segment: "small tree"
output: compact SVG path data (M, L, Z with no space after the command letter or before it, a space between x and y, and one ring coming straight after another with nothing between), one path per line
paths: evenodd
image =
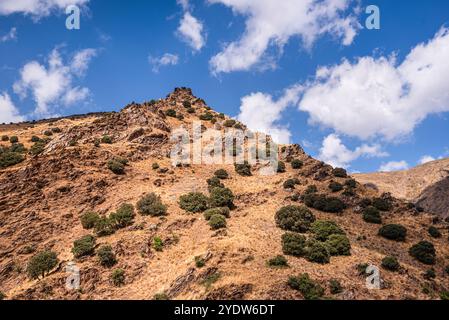
M110 245L102 245L98 250L97 255L99 259L100 263L103 267L107 267L109 268L113 266L117 263L116 257Z
M32 257L28 263L27 268L27 272L28 276L32 279L37 279L40 277L44 278L53 268L55 268L59 261L55 252L49 251L44 251Z
M188 194L180 196L179 204L181 208L182 209L188 212L195 213L201 212L205 211L208 207L208 203L209 201L208 197L201 193L197 192L193 192Z
M167 207L163 204L161 199L160 196L159 196L154 193L149 193L141 198L138 202L137 204L137 208L140 214L146 216L146 215L153 216L163 216L167 215Z
M74 241L73 245L72 252L73 253L75 258L80 258L84 256L92 255L94 253L95 245L96 242L94 237L90 235L87 235L75 241Z
M93 212L88 212L86 213L85 213L80 217L81 223L84 229L90 229L94 228L96 223L97 223L100 218L100 217L97 213Z

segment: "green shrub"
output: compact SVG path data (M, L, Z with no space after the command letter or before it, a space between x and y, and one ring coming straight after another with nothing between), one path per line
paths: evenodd
M54 133L60 133L63 131L58 127L53 127L55 128L51 128L51 131Z
M187 101L183 101L183 105L185 109L186 108L187 109L192 107L191 102L186 100Z
M208 188L209 186L209 191L216 187L220 188L224 188L225 187L223 183L221 183L221 180L217 177L215 176L207 180Z
M184 115L179 113L180 114L177 114L176 118L181 121L184 120Z
M112 284L113 282L114 286L118 287L123 285L125 281L125 271L122 269L116 269L112 272L111 276Z
M112 142L113 142L111 137L107 135L104 135L101 139L101 143L106 144L112 144Z
M302 235L296 233L288 232L282 236L282 249L284 254L298 257L302 257L305 253L305 248L306 238Z
M100 217L96 222L94 227L94 231L97 236L99 237L103 237L111 235L115 233L116 229L115 224L107 217Z
M355 179L349 179L345 181L345 186L349 188L353 188L352 189L357 187L357 183Z
M286 189L294 189L297 184L299 184L299 180L297 179L290 179L286 180L283 184L283 188Z
M322 264L326 264L330 262L330 254L326 244L325 244L314 239L310 239L306 241L305 248L305 256L308 261Z
M426 271L423 275L424 279L429 280L435 279L436 277L436 273L434 269L432 268L427 270Z
M376 224L380 224L382 223L382 219L380 213L378 209L374 207L368 207L363 210L363 217L364 221L369 223Z
M28 276L32 279L37 279L40 277L44 278L53 268L55 268L59 261L55 252L49 251L45 251L36 255L31 258L27 265L27 272Z
M233 192L228 188L220 188L214 187L210 192L210 200L209 198L210 207L214 208L217 207L224 207L233 208L234 206L233 202L235 197L234 196Z
M100 139L94 139L93 143L96 148L100 147L101 142Z
M90 229L94 228L100 217L97 213L93 212L86 212L88 213L84 213L80 218L81 223L84 229Z
M301 169L303 166L303 162L301 160L297 159L293 159L291 162L291 165L292 169Z
M6 299L6 295L1 291L0 292L0 301L1 301L5 299Z
M279 255L275 257L268 260L267 264L269 267L273 267L278 268L288 267L288 263L287 259L283 256L281 255Z
M114 173L118 175L124 174L125 172L125 165L121 162L120 162L115 159L112 159L108 161L108 169L112 171Z
M338 192L342 190L343 190L343 185L338 182L332 181L331 181L329 185L329 188L332 192L336 193L334 192Z
M215 118L214 117L213 114L209 112L205 112L204 114L200 115L199 119L203 121L210 121Z
M332 294L338 294L342 292L343 290L343 289L339 281L335 279L331 279L329 282L330 292Z
M400 267L400 265L396 257L392 256L388 256L384 258L383 259L381 265L384 269L391 271L398 271Z
M218 178L224 180L224 179L228 179L229 177L229 175L227 171L223 169L218 169L220 170L215 171L214 175Z
M389 211L392 209L392 205L389 200L381 198L374 198L373 201L372 206L376 208L381 211Z
M169 296L165 293L158 293L154 295L153 300L166 301L170 300Z
M73 245L72 252L73 253L75 258L80 258L86 256L92 255L94 252L95 248L95 244L96 242L94 237L90 235L87 235L75 241L74 241Z
M100 263L103 267L107 267L109 268L113 266L117 263L116 257L110 245L102 245L98 250L97 255L99 259Z
M310 185L306 188L305 193L305 195L316 193L318 192L318 189L316 185Z
M236 123L236 121L232 119L227 119L229 120L224 121L223 126L226 127L230 128L234 126Z
M329 196L313 193L309 193L304 196L304 202L307 206L324 212L335 213L341 213L346 207L345 203L341 199L334 197L327 197Z
M53 134L54 133L50 130L45 130L43 134L48 137L52 136Z
M204 216L205 220L209 221L211 217L216 214L226 216L224 217L229 218L230 216L230 209L227 207L220 207L218 208L213 208L209 209L204 212Z
M362 208L366 208L370 206L372 206L372 200L368 198L362 198L364 199L360 200L359 205Z
M160 237L154 237L153 240L152 246L155 250L159 252L163 251L164 244L163 241Z
M441 238L442 236L441 232L436 228L436 227L432 226L428 228L428 232L431 237L436 238Z
M396 224L390 224L384 226L380 228L378 234L383 237L390 240L399 241L405 241L407 233L407 229L404 226Z
M449 300L449 291L443 291L441 292L440 293L440 299L444 301L445 301Z
M159 169L160 167L158 163L153 163L152 165L152 169L155 170Z
M119 208L115 213L111 213L110 217L109 217L111 221L116 227L117 228L124 228L133 224L135 215L134 210L134 206L130 204L122 204Z
M423 263L428 265L432 265L435 264L436 260L436 252L434 247L433 244L427 241L422 241L412 246L409 250L409 254L417 260Z
M5 142L9 141L9 137L7 135L3 135L1 139L4 143Z
M311 226L310 231L315 234L314 235L315 239L319 240L320 241L324 241L328 240L331 235L343 235L346 233L333 221L316 220Z
M278 165L277 172L280 173L284 173L286 170L286 166L284 162L280 161L279 160Z
M227 225L225 216L218 214L214 214L216 215L212 215L209 220L209 225L213 230L217 230L222 228L226 228Z
M194 114L195 113L195 109L193 108L188 108L187 111L189 114Z
M46 142L44 141L38 141L31 146L30 151L31 154L36 156L37 155L41 154L44 150L46 145Z
M242 176L250 176L252 175L251 171L251 167L247 161L246 161L242 164L235 164L235 169L236 173L237 173Z
M201 212L205 211L208 207L208 203L209 201L208 197L201 193L197 192L193 192L188 194L180 196L179 204L181 208L182 209L188 212L195 213Z
M303 296L305 300L318 300L322 298L324 294L324 289L316 282L311 279L307 273L303 273L298 277L290 277L288 281L288 285L293 289L299 291Z
M12 145L9 148L9 152L17 153L21 153L22 154L27 152L27 150L22 143L16 143Z
M138 202L137 204L137 208L140 214L145 216L149 215L150 216L163 216L167 215L167 208L162 202L160 196L158 196L154 193L149 193L141 198Z
M334 170L333 168L332 174L336 177L342 178L346 178L347 176L347 171L345 169L341 168L335 168Z
M203 257L199 256L197 256L193 259L195 260L195 265L197 268L201 268L205 266L206 262L206 261Z
M331 256L350 256L351 254L351 247L350 242L346 235L342 234L331 234L325 244Z
M310 228L311 225L316 219L312 212L304 206L289 205L281 208L276 212L275 216L275 220L278 227L284 230L302 233L307 232Z
M10 143L13 144L17 143L19 142L19 138L16 136L11 136L9 139Z
M177 116L177 112L173 109L168 109L165 114L167 115L165 116L171 117L175 117Z
M39 142L42 140L37 136L32 136L30 141L34 143Z
M0 168L6 168L20 163L24 161L25 159L23 155L19 153L15 152L11 152L7 150L0 153Z

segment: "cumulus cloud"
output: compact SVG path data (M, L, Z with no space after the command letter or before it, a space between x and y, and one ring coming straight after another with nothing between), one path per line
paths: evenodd
M319 159L335 167L349 168L350 163L362 157L368 158L379 157L384 157L389 155L387 153L382 151L380 145L370 145L364 144L358 147L354 150L348 149L343 143L339 136L335 134L331 134L323 140L323 142L318 159Z
M383 57L363 57L352 63L345 59L338 65L319 68L313 81L307 84L303 97L299 104L299 109L309 113L310 117L309 122L333 129L338 133L356 137L364 140L377 137L390 141L399 139L413 132L414 128L429 115L449 111L449 92L447 85L449 78L449 30L443 27L428 43L422 43L413 48L402 63L398 64L395 56Z
M72 5L83 5L87 4L90 0L0 0L0 15L8 15L17 13L32 16L37 19L50 15L50 13L64 10L67 6Z
M295 86L288 89L284 92L283 96L276 100L270 95L259 92L248 95L241 99L240 113L237 118L240 121L246 124L250 130L261 132L272 136L275 142L283 144L286 144L290 142L291 134L287 127L283 126L278 123L282 117L282 113L288 106L295 105L298 101L302 86Z
M19 110L16 108L8 94L4 92L4 93L0 94L0 123L21 122L25 120L20 114L19 116Z
M205 44L205 39L203 35L203 25L197 18L193 17L190 12L186 11L184 14L177 31L182 40L188 44L194 51L200 51Z
M392 161L382 165L379 169L380 172L390 172L404 170L408 169L409 167L408 163L405 161Z
M18 39L17 38L17 30L15 27L11 28L9 32L6 34L0 37L0 43L9 41Z
M426 155L420 158L422 159L419 160L419 164L422 164L420 165L427 163L437 160L435 158L429 155Z
M74 81L84 74L92 57L96 56L96 51L92 49L86 49L75 53L73 57L69 63L65 64L58 50L54 49L49 56L47 66L36 61L32 61L24 65L20 72L20 79L13 86L14 92L19 95L22 99L27 97L30 91L36 104L35 115L43 117L51 115L56 104L61 103L66 106L68 106L86 99L89 94L89 88L74 86Z
M160 68L164 66L174 65L178 65L179 59L178 55L170 54L171 53L166 53L160 57L155 57L149 56L149 62L152 66L152 70L154 73L158 73Z
M310 49L318 37L328 33L334 35L341 40L343 45L350 45L360 27L353 13L348 13L350 5L354 0L268 0L207 0L212 4L222 4L232 9L234 13L246 17L246 28L239 40L227 44L222 52L213 57L210 62L213 73L228 73L234 71L244 71L249 69L262 61L268 49L273 46L282 49L291 37L300 37L305 48Z

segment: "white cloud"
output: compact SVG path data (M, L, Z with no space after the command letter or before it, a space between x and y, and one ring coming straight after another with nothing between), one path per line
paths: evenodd
M17 38L17 30L15 27L11 28L9 32L6 34L0 37L0 43L9 41L18 39Z
M90 60L95 54L94 49L88 49L77 52L69 64L64 64L58 49L54 49L48 58L48 67L36 61L32 61L23 66L20 73L21 79L13 84L14 92L19 95L22 99L27 97L30 91L36 104L35 114L42 117L51 115L56 104L61 103L67 106L83 100L89 95L89 89L75 86L73 86L74 80L86 71Z
M190 5L189 4L189 0L177 0L177 2L183 9L185 11L189 10Z
M171 54L166 52L163 56L159 57L155 57L149 56L148 61L149 59L149 63L153 66L152 71L156 73L159 72L159 69L164 66L174 65L178 65L179 59L178 55Z
M0 123L21 122L25 120L24 117L23 117L19 115L19 111L15 106L11 100L9 95L8 94L4 92L4 93L0 94Z
M181 18L180 24L177 31L182 40L188 44L194 51L200 51L205 44L205 40L203 34L203 24L199 20L192 16L190 12L186 11L182 19Z
M392 161L382 165L379 169L380 172L390 172L404 170L408 169L409 167L408 163L405 161Z
M33 16L33 18L38 19L49 15L53 12L60 11L64 10L67 6L72 5L83 5L87 4L90 0L0 0L0 15L5 15L16 14L16 13Z
M353 151L348 149L342 142L339 136L335 134L331 134L323 140L323 142L318 159L319 159L335 167L349 168L350 163L356 160L361 157L371 158L374 157L384 157L389 155L382 151L380 145L370 145L364 144L358 147Z
M422 159L419 160L419 164L424 164L437 160L437 159L429 155L426 155L420 158ZM439 158L438 156L438 159L442 159L443 157L444 156L440 156Z
M252 67L264 60L267 51L270 47L275 46L281 49L288 42L290 38L296 36L300 37L305 48L310 49L318 37L328 33L342 39L342 45L350 45L360 27L354 15L347 13L352 0L240 0L207 0L212 4L222 4L232 9L235 14L246 16L246 28L240 39L226 45L224 50L211 59L210 64L213 72L216 73L248 70Z
M282 117L282 113L288 106L297 104L302 87L297 86L286 89L282 97L275 101L271 95L265 94L260 92L251 94L246 96L241 99L240 113L237 118L241 122L246 124L250 130L261 132L271 135L276 143L286 144L290 142L291 134L287 127L278 124Z
M299 106L300 110L308 112L310 116L309 122L331 128L339 133L364 139L379 137L390 141L399 139L413 132L414 128L429 115L449 111L449 91L447 85L449 78L449 29L442 28L429 42L419 44L410 52L402 63L398 65L395 56L375 58L371 57L363 57L352 63L344 59L340 65L318 68L314 81L308 84Z

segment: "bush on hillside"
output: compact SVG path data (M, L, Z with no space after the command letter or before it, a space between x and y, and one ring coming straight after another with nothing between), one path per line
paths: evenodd
M96 222L94 227L94 231L97 236L100 237L105 237L114 234L116 230L115 224L107 217L100 217Z
M428 265L432 265L435 264L436 260L436 251L433 244L427 241L422 241L412 246L409 250L409 254L417 260L423 263Z
M322 298L324 294L324 290L318 283L311 279L307 273L303 273L298 277L290 277L288 281L288 285L293 289L299 291L303 296L305 300L318 300Z
M200 115L199 119L203 121L212 121L214 118L213 114L209 112L205 112L205 113Z
M326 244L321 242L314 239L310 239L306 241L305 248L305 256L308 261L317 263L322 264L326 264L330 262L330 254L328 248Z
M165 216L167 213L167 207L163 204L161 199L160 196L159 196L154 193L149 193L141 198L138 202L137 205L138 212L142 215L147 216Z
M298 257L302 257L305 253L305 248L306 238L302 235L296 233L288 232L282 236L282 249L284 254Z
M309 231L311 225L316 219L312 212L305 206L300 206L290 205L281 208L276 212L275 216L275 220L278 227L284 230L302 233Z
M348 175L347 176L347 171L345 169L341 168L335 168L334 170L333 168L332 174L336 177L342 178L346 178Z
M268 260L267 264L269 267L280 268L288 267L288 263L287 259L283 256L281 255L279 255L275 257Z
M208 197L201 193L197 192L191 192L191 193L184 195L181 196L179 202L180 208L188 212L195 213L196 213L205 211L208 207L208 201L209 201Z
M229 120L224 121L223 126L229 128L233 127L236 123L236 121L232 119L227 119Z
M32 136L30 140L30 141L34 143L39 142L42 140L37 136Z
M228 188L224 188L214 187L210 192L210 197L209 199L210 207L214 208L219 207L224 207L233 208L234 206L233 202L235 197L232 191Z
M286 189L294 189L297 184L297 180L293 179L290 179L286 180L283 184L283 188Z
M226 187L224 185L218 177L215 176L207 180L208 187L209 191L216 187L222 188Z
M229 177L229 175L227 171L223 169L218 169L220 170L215 171L214 175L218 178L224 180L224 179L228 179Z
M114 286L118 287L122 286L125 282L125 271L122 269L117 269L113 271L111 275L111 279Z
M286 166L284 162L282 161L280 161L278 162L277 173L282 173L286 172Z
M106 144L112 144L113 142L111 137L107 135L104 135L101 140L101 143Z
M315 193L311 193L304 196L304 202L307 206L324 212L335 213L341 213L346 207L345 203L340 199L335 197L331 197L324 195Z
M124 164L116 159L112 159L108 161L108 169L114 173L114 174L121 175L125 173L125 164Z
M4 134L1 138L1 141L5 142L9 141L9 136L5 135Z
M210 220L211 217L216 214L222 215L229 219L230 215L230 209L227 207L220 207L216 208L213 208L209 209L204 212L204 216L205 220Z
M96 242L94 237L90 235L87 235L75 241L74 241L73 245L72 252L75 258L80 258L86 256L91 255L94 253L95 245Z
M246 161L242 164L236 164L234 165L236 173L237 173L242 176L250 176L252 175L251 171L251 167L247 161Z
M165 116L172 117L176 117L177 113L174 109L168 109L165 114L167 115Z
M310 230L314 235L315 239L319 240L320 241L326 241L332 235L344 235L345 233L334 221L330 221L318 220L313 223L312 224Z
M368 207L364 209L362 214L363 216L364 221L369 223L376 224L380 224L382 223L382 219L380 213L378 209L374 207Z
M191 108L192 106L191 102L186 100L187 101L183 101L183 107L187 109Z
M331 256L350 256L351 254L351 247L350 242L346 235L342 234L331 234L325 243L325 244Z
M227 224L226 221L226 217L220 214L215 214L211 216L209 220L209 226L210 226L212 230L216 230L224 228L226 228Z
M318 189L316 185L309 185L306 189L304 193L306 195L316 193L318 192Z
M341 283L337 280L335 279L331 279L329 282L330 293L336 295L334 294L338 294L344 291L343 290Z
M25 158L22 154L15 152L10 152L8 148L6 151L4 149L0 154L0 168L6 168L12 166L13 166L22 162L26 159Z
M388 199L378 198L374 198L372 202L372 206L376 208L381 211L389 211L392 209L392 205L390 201Z
M134 208L135 207L131 204L126 204L126 203L121 205L117 211L113 213L111 213L109 217L111 221L116 227L117 228L124 228L133 224L135 215Z
M303 162L301 160L297 159L293 159L291 162L291 165L292 169L301 169L303 166Z
M110 245L102 245L98 250L97 255L99 259L100 264L104 267L108 267L109 268L113 266L117 263L117 260L115 255Z
M331 181L328 187L329 187L330 190L335 193L336 192L342 191L343 189L343 185L341 183L333 181Z
M398 271L400 267L400 265L396 257L390 256L386 256L388 257L383 258L381 265L384 269L391 271Z
M431 237L436 238L441 238L442 236L441 232L435 227L434 226L430 226L428 229L428 232Z
M10 143L13 144L17 143L19 142L19 138L16 136L11 136L9 139Z
M40 277L44 278L50 271L56 267L59 261L55 252L49 251L44 251L33 256L30 260L27 265L27 272L28 276L32 279L37 279Z
M96 223L97 223L100 218L100 217L97 213L93 212L85 212L80 218L81 223L84 229L90 229L94 228Z
M399 241L405 241L407 233L407 229L404 226L396 224L390 224L384 226L380 228L378 234L383 237L390 240Z
M355 179L349 179L345 181L345 185L346 187L351 188L353 189L357 187L357 183Z

